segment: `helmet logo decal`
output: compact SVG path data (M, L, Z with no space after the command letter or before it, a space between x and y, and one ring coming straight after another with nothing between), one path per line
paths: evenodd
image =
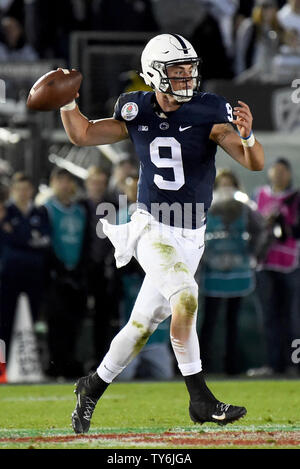
M138 113L138 107L136 103L134 102L129 102L125 104L124 104L121 110L121 116L122 116L124 120L129 121L133 120L137 115Z

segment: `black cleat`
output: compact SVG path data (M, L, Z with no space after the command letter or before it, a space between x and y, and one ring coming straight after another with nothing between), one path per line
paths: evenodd
M90 423L95 407L98 401L100 396L96 397L94 393L91 391L89 383L89 376L80 378L77 382L75 390L74 391L77 397L77 401L75 409L72 415L72 425L73 429L76 434L84 433L88 432L90 427Z
M206 422L213 422L219 425L225 425L233 422L240 419L246 415L247 411L245 407L235 406L228 404L223 403L219 401L210 403L200 402L190 402L189 411L190 417L193 422L202 424Z

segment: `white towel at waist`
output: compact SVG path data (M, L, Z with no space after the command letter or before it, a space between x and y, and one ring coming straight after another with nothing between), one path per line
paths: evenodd
M122 267L129 263L133 255L138 240L147 225L151 223L152 216L148 212L142 211L135 211L131 217L131 221L125 224L115 225L110 224L106 219L102 219L103 229L104 234L109 238L115 249L114 255L116 260L116 264L117 268Z

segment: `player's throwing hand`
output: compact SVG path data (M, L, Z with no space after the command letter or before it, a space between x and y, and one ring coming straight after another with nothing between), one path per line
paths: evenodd
M239 106L234 107L234 111L233 114L238 117L236 117L236 119L231 122L236 125L237 125L237 128L242 138L246 138L250 135L252 128L253 117L249 107L247 104L240 100L238 100Z

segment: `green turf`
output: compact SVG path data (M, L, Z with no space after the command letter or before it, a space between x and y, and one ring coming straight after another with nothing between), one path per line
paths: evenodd
M262 381L243 381L234 380L230 381L217 381L209 382L211 389L220 400L247 407L248 413L246 417L238 422L238 426L221 428L212 424L199 427L192 424L188 415L188 396L183 382L157 383L115 383L110 386L99 403L94 414L90 431L94 433L115 432L144 432L161 433L165 431L177 429L189 431L197 429L197 431L215 430L222 431L237 429L271 429L300 430L300 384L299 380L279 381L272 380ZM0 385L0 438L20 436L60 435L71 434L70 416L75 404L75 398L72 385ZM34 447L40 447L115 448L122 447L113 442L99 443L95 441L79 441L75 443L34 443ZM29 443L0 442L0 448L30 447ZM129 443L127 448L146 447Z

